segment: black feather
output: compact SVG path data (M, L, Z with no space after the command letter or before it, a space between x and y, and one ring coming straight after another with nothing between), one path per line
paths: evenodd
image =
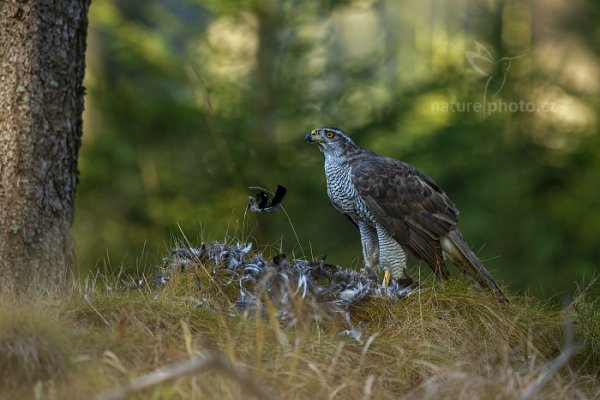
M254 195L249 197L248 209L254 212L272 212L276 210L276 209L283 200L287 192L286 188L280 185L278 185L275 193L272 198L266 192L261 190Z

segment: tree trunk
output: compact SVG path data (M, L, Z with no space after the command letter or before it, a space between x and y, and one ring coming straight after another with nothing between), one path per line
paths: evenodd
M0 4L0 277L1 287L62 286L68 281L70 267L74 260L74 246L70 231L73 218L75 191L78 178L77 159L81 141L84 88L82 84L84 75L88 9L91 0L3 0Z

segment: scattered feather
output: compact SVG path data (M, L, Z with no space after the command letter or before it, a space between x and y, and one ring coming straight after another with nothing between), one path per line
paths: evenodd
M250 254L253 245L246 243L224 244L217 241L194 248L178 248L172 251L171 255L163 260L163 268L156 276L154 281L158 286L167 285L172 275L201 265L213 275L229 275L226 279L214 280L223 289L236 285L238 289L238 296L232 302L230 310L219 309L224 315L231 316L231 310L236 310L246 316L253 317L259 313L266 319L273 308L275 315L283 325L292 326L308 316L299 314L303 309L297 305L300 303L310 308L309 318L319 320L323 318L322 310L330 311L329 315L342 315L348 328L340 333L362 343L363 333L351 323L348 311L351 306L367 299L385 297L391 301L397 301L405 298L415 292L418 288L406 282L392 281L387 288L377 281L377 276L325 263L324 259L311 261L301 259L289 260L285 254L278 254L270 260L265 259L263 254L258 252ZM209 307L218 312L216 307Z
M275 211L282 201L286 194L287 190L284 186L278 185L274 195L271 198L264 190L260 190L260 191L253 195L248 197L249 202L248 207L251 211L256 212L271 212Z

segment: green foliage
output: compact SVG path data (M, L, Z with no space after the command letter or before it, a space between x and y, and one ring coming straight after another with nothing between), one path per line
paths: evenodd
M549 8L518 0L477 5L468 1L451 4L380 1L281 2L105 0L91 5L87 83L88 93L75 226L82 275L102 264L114 269L141 270L155 264L182 231L194 241L236 235L301 255L328 255L328 262L362 266L358 234L331 206L325 192L321 155L301 142L305 132L320 125L338 125L364 146L411 163L438 181L461 210L460 226L467 240L501 281L551 297L557 292L575 290L573 283L596 273L600 252L595 239L600 235L600 213L595 212L600 154L598 122L598 85L588 79L600 66L595 22L600 8L589 0L556 18L548 16ZM249 185L274 189L278 183L290 189L284 205L293 227L285 214L251 215L245 211ZM538 108L536 112L507 110L490 113L465 110L465 104L482 104L488 105L531 104ZM486 65L472 64L465 55L476 50L480 42L494 59ZM517 57L510 66L495 62L503 57ZM489 78L491 90L483 95Z

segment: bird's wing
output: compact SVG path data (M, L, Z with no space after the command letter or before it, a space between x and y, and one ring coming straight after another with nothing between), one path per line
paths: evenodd
M440 239L448 234L457 223L458 210L437 184L408 164L389 158L370 155L355 160L352 166L352 179L358 194L370 210L378 223L384 227L399 243L407 248L419 258L424 259L438 274L447 275L444 264Z

